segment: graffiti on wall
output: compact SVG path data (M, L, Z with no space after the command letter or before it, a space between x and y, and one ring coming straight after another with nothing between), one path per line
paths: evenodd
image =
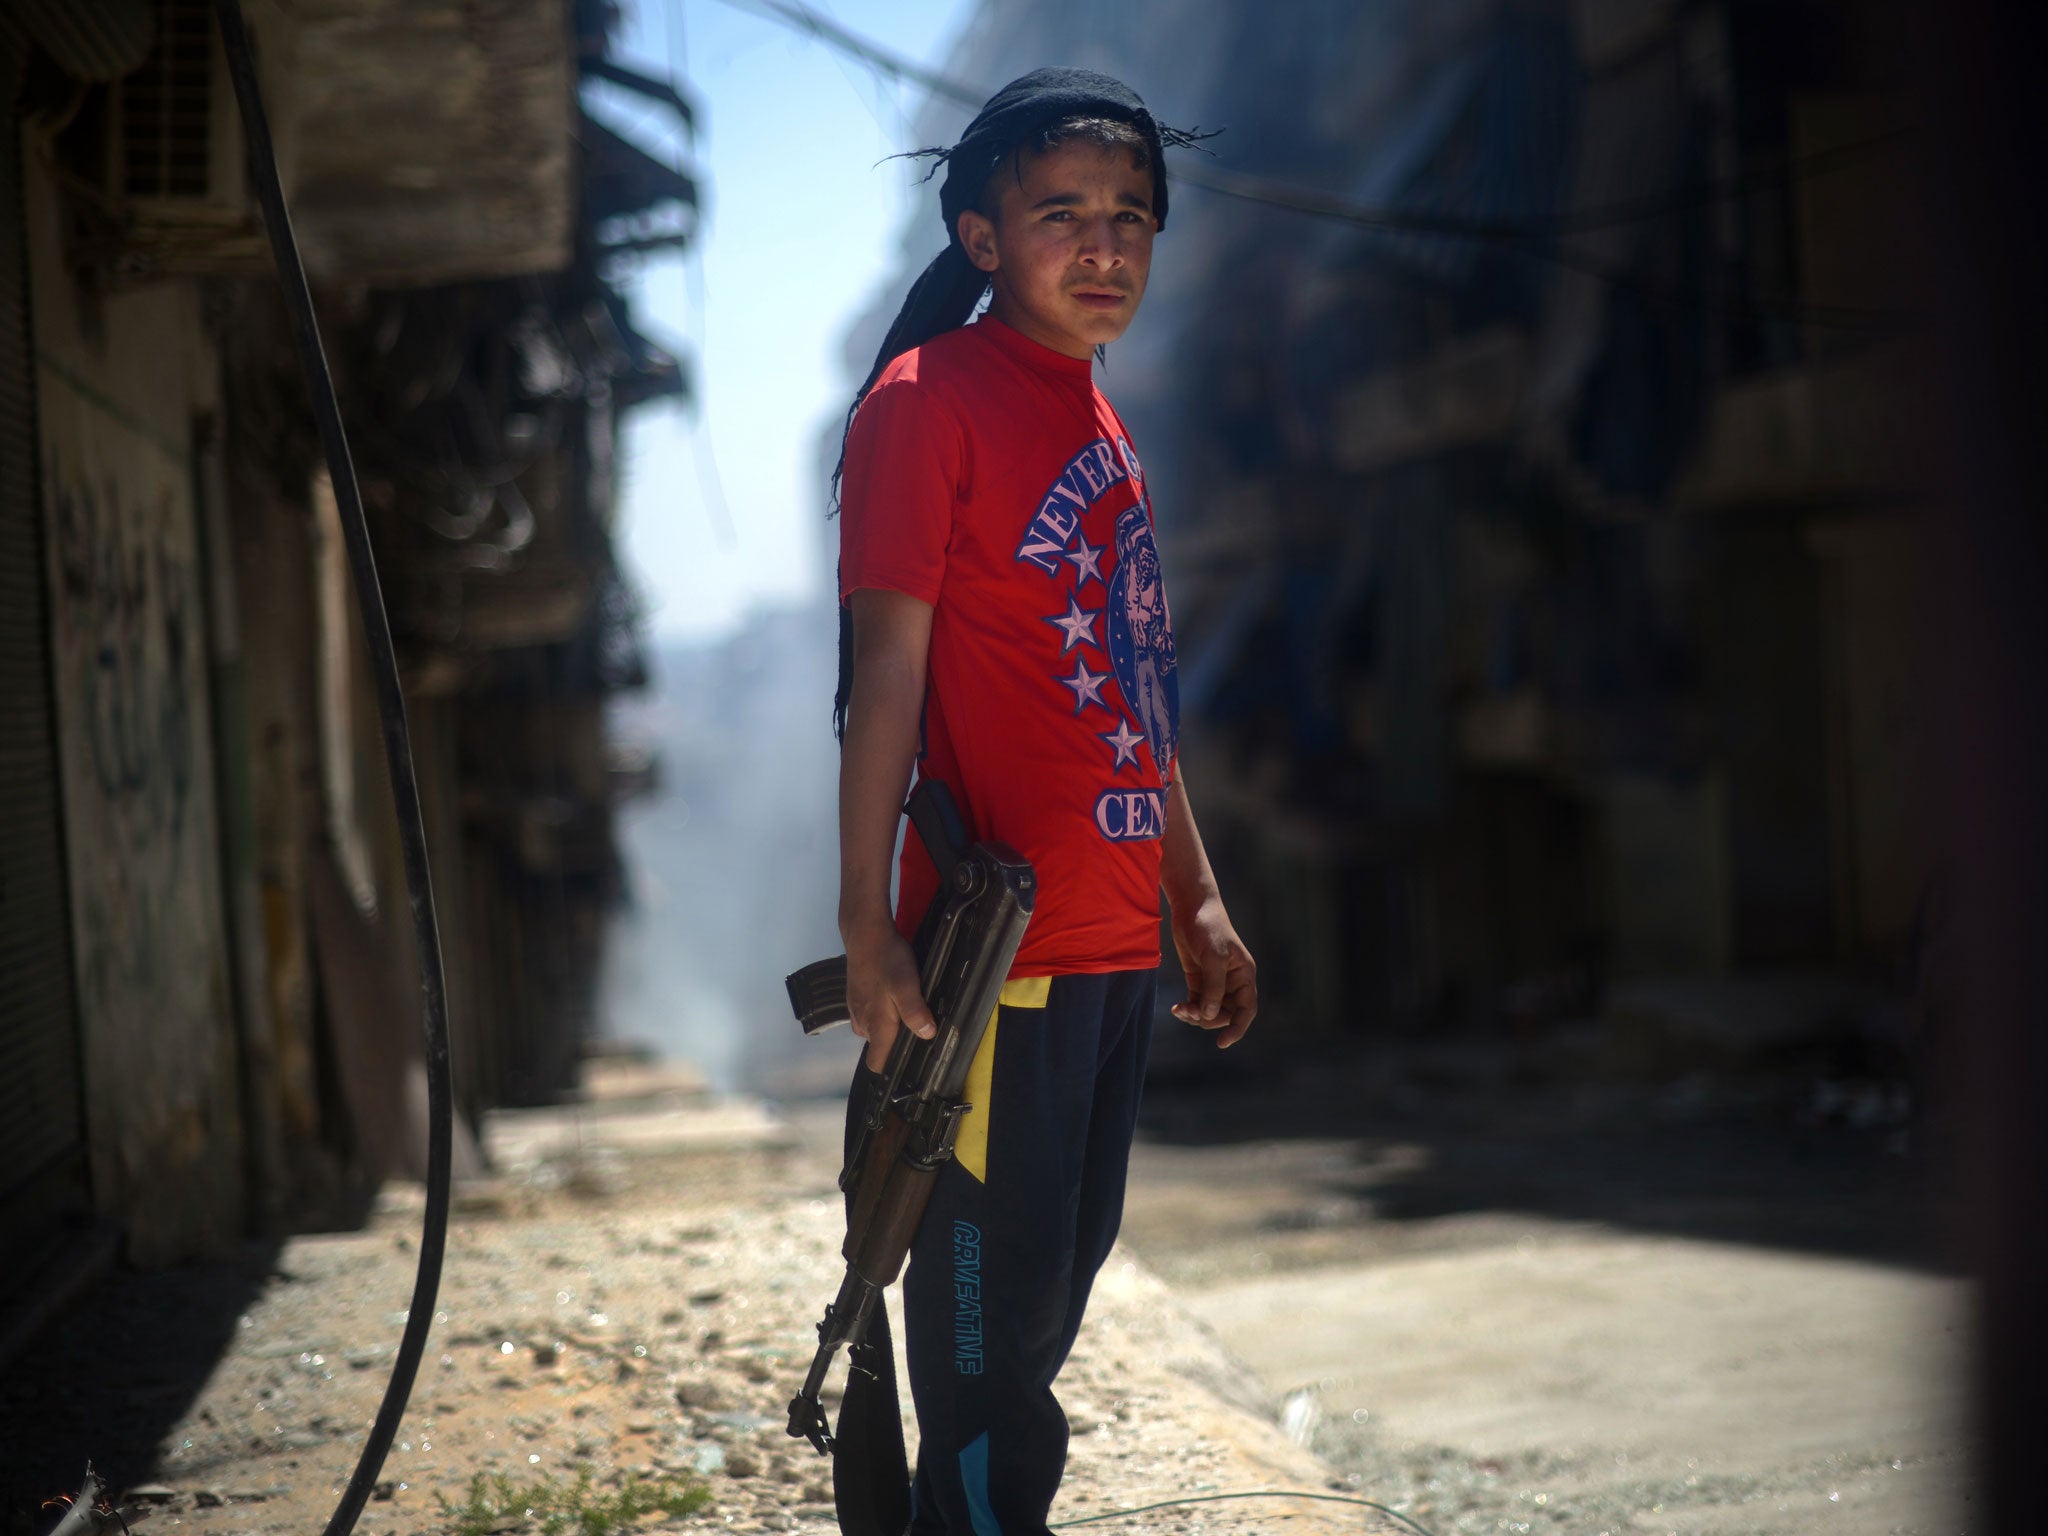
M129 1254L142 1262L166 1262L237 1230L242 1185L226 919L220 869L201 544L192 457L178 442L178 382L46 360L37 388L53 706L58 744L77 1009L86 1071L85 1103L95 1205L125 1222Z
M200 982L190 1004L210 1008L217 876L202 724L205 672L190 494L174 466L136 455L77 456L51 452L46 483L50 538L54 680L65 773L66 822L73 875L81 1004L88 1019L130 1020L135 1028Z
M107 803L133 806L136 832L149 840L178 840L191 793L194 756L190 697L183 685L193 662L190 602L194 573L170 541L175 511L166 492L141 516L120 514L117 484L110 477L97 486L85 479L54 484L52 502L59 584L68 624L78 630L85 664L71 681L81 690L75 702L85 725L94 780Z

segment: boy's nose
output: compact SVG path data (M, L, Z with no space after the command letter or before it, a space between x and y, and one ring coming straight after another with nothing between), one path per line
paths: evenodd
M1113 266L1122 264L1123 255L1115 236L1115 227L1112 221L1106 220L1085 224L1079 259L1101 266Z

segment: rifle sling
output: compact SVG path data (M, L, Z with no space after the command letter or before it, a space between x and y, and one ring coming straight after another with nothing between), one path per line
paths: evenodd
M886 1307L878 1303L862 1343L853 1349L833 1447L834 1502L841 1531L848 1536L906 1536L912 1513L910 1474L902 1428L891 1333Z
M849 1352L849 1363L832 1452L835 1511L843 1536L905 1536L911 1519L910 1474L902 1428L891 1331L885 1298L877 1297L862 1342ZM884 1090L884 1075L869 1072L863 1063L856 1068L856 1081L849 1098L843 1155L850 1157L873 1096ZM846 1202L850 1217L857 1191L847 1191Z

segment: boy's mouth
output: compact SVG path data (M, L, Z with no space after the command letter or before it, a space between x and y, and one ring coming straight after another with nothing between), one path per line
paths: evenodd
M1084 288L1071 291L1074 299L1085 307L1104 310L1117 308L1128 300L1128 294L1118 290L1106 288Z

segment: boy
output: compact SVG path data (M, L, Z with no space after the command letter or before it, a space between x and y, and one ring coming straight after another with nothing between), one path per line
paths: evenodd
M1045 69L998 92L945 159L948 247L915 285L851 417L842 463L842 594L852 625L842 676L841 905L853 1029L868 1042L853 1101L859 1107L900 1028L933 1033L907 935L933 894L936 875L916 838L905 839L897 913L889 905L891 855L913 765L950 787L974 836L1009 842L1037 869L1037 909L967 1083L971 1108L920 1228L903 1285L908 1361L920 1431L912 1532L1021 1536L1042 1532L1064 1465L1068 1430L1051 1388L1116 1233L1151 1024L1162 889L1189 992L1174 1014L1235 1044L1257 1012L1255 968L1218 895L1177 767L1175 655L1143 474L1122 423L1092 382L1090 356L1127 329L1142 299L1167 200L1162 147L1188 138L1158 126L1132 91L1100 74ZM987 289L987 316L964 324Z

